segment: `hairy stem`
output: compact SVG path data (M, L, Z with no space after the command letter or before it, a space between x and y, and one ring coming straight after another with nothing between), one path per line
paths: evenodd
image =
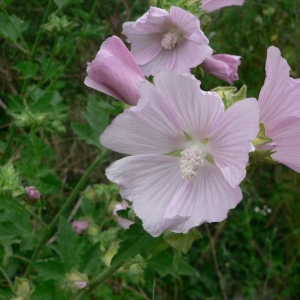
M76 300L81 300L88 299L88 297L103 281L109 277L119 269L124 263L125 262L121 261L111 266L107 269L105 270L89 284L87 289L81 292L75 299Z
M28 214L32 217L36 219L45 229L48 229L48 227L39 216L35 214L28 209L23 205L17 201L14 200L15 203L20 207Z
M56 215L46 231L42 237L39 244L35 249L33 253L29 264L25 273L24 277L28 277L32 268L32 264L35 262L42 247L50 236L52 235L59 218L69 207L76 198L78 194L82 189L85 183L89 176L92 172L103 160L103 159L107 153L107 150L103 150L101 154L99 154L95 160L77 184L73 191L59 211Z
M38 32L33 49L31 54L30 61L31 62L33 62L35 58L39 44L41 39L42 33L43 30L42 25L46 22L50 12L52 4L53 4L53 0L50 0L46 11L44 15L44 17L41 25ZM24 93L26 89L28 84L29 78L26 78L23 85L22 90L22 94Z

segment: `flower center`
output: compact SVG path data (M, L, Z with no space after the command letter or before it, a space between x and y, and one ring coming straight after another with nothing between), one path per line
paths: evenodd
M199 166L203 166L204 164L204 155L202 151L197 146L193 146L193 147L187 149L181 152L180 167L181 171L181 175L183 179L189 179L195 176L197 173Z
M163 48L168 49L172 49L176 46L178 39L176 34L172 33L166 33L163 37L161 41L161 44Z

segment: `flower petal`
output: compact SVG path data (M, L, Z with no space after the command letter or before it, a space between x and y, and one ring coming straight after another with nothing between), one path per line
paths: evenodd
M165 211L175 194L179 190L183 183L180 173L180 165L179 158L159 155L136 155L121 159L115 162L106 170L106 174L109 179L119 185L121 196L125 199L130 200L133 204L132 206L138 217L142 219L144 229L154 236L159 236L164 230L159 226Z
M217 10L224 7L235 5L239 5L239 6L243 5L243 4L245 0L202 0L202 4L201 7L203 10L212 11Z
M155 76L155 85L157 89L166 99L174 109L178 119L179 119L181 128L186 132L196 141L200 142L204 139L208 138L213 135L218 128L220 116L224 111L224 106L220 97L215 93L201 91L197 82L185 76L179 75L175 73L166 71L162 71Z
M248 161L248 154L253 148L250 140L255 139L259 130L259 109L257 100L253 98L249 98L238 102L225 111L219 130L209 141L207 145L207 148L215 163L220 169L228 183L234 188L243 180L246 174L245 168Z
M104 131L100 138L101 144L108 148L121 153L130 154L164 154L182 149L187 142L173 109L168 102L164 101L163 96L159 94L154 86L150 83L146 81L140 84L141 98L136 107L132 107L124 111L124 113L115 118L111 125Z
M300 117L288 117L283 119L275 126L267 131L266 134L272 138L274 143L277 145L274 149L275 153L271 157L275 160L283 164L300 173L300 121Z
M198 226L205 222L219 222L223 220L227 217L227 212L238 204L242 198L242 193L239 187L233 188L227 183L219 169L214 165L208 162L206 162L204 166L199 170L199 174L193 179L185 181L166 209L161 222L161 228L164 230L170 230L174 232L181 232L186 233L193 227Z
M264 123L266 128L269 126L274 126L279 119L289 116L300 116L300 81L292 78L289 75L290 68L285 59L281 57L279 49L273 46L268 48L266 67L266 78L258 99L260 108L260 122Z

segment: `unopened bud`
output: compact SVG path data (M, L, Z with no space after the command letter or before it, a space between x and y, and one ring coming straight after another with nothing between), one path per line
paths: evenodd
M72 224L73 229L77 232L78 236L79 235L88 228L89 224L87 220L81 220L77 221L74 221Z
M15 281L15 285L13 289L13 291L18 297L15 299L25 299L31 295L34 290L32 288L29 280L25 278L20 278L16 277Z
M73 271L72 273L68 274L66 274L66 281L67 285L74 293L87 287L88 283L88 278L86 274L83 274L77 271Z
M34 203L40 198L40 191L34 186L30 186L25 188L27 192L27 196L25 198L26 201Z

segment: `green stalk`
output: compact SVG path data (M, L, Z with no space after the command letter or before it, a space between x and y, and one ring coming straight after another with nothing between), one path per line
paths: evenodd
M2 163L6 163L5 162L6 157L10 154L12 139L13 140L16 129L16 125L13 124L11 130L10 128L8 140L4 150L3 158L2 159Z
M3 275L9 284L11 288L13 288L13 284L8 276L2 267L0 265L0 271Z
M41 39L42 33L43 30L42 25L46 22L50 12L52 4L53 4L53 0L50 0L50 1L47 8L46 12L45 12L43 20L37 35L33 49L31 55L30 62L33 62L35 58L38 47ZM21 93L23 94L24 93L26 89L28 84L29 78L26 78L23 85Z
M40 242L39 244L35 249L33 253L29 264L25 273L24 277L28 277L32 268L32 265L36 260L38 256L40 250L44 244L53 233L55 227L58 222L60 215L62 215L68 208L76 198L78 194L82 189L85 183L89 176L92 172L103 160L103 159L107 153L108 150L104 150L101 154L99 154L95 160L80 180L64 204L56 215L52 222L42 237Z
M46 229L48 229L48 227L39 216L38 216L32 212L23 205L17 201L14 200L15 203L19 206L28 214L32 217L39 221L40 224Z
M7 16L12 26L19 37L23 43L26 49L26 50L23 48L16 43L14 44L18 45L19 48L23 51L25 50L25 54L26 52L29 56L30 54L30 50L26 42L21 34L17 29L14 24L14 23L11 19L9 14L8 14L6 10L4 10L5 15Z
M124 263L125 262L121 261L111 266L107 269L105 270L89 284L87 289L81 292L75 299L76 300L83 300L88 299L88 297L103 281L109 277L119 269Z

